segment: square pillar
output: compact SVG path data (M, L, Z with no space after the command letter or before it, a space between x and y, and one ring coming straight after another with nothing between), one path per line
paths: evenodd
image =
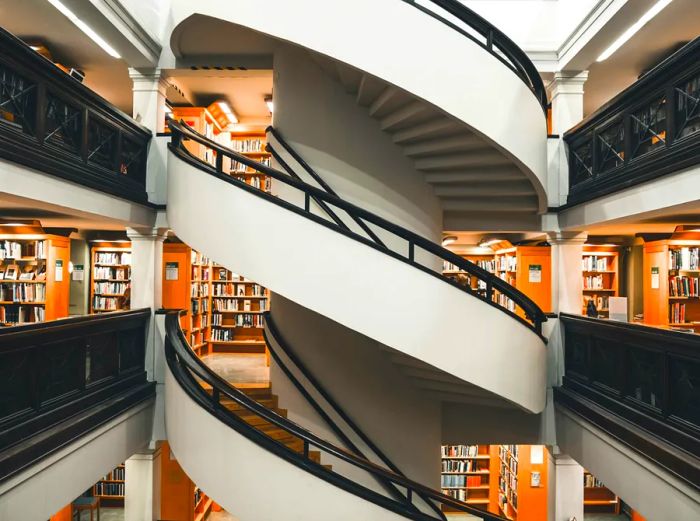
M583 467L567 455L558 453L558 448L554 446L550 452L549 470L548 509L548 521L584 521L583 510L584 493L583 478L584 474Z
M550 92L552 107L552 132L555 134L563 134L582 121L584 113L583 108L584 85L588 77L588 71L559 71L554 74L554 78L550 85Z
M125 498L124 521L157 521L160 517L160 501L161 495L160 491L161 481L160 463L161 451L157 449L152 451L145 451L134 455L125 462Z

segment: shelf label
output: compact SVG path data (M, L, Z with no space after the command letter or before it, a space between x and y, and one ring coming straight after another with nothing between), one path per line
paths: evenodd
M62 282L63 280L63 260L59 259L58 258L55 262L55 281L58 282Z
M72 280L77 281L83 281L84 279L84 265L80 264L74 264L73 267L72 276Z
M171 281L175 281L179 280L179 262L167 262L165 270L166 272L166 280Z
M659 268L658 266L652 266L651 269L651 289L659 289L660 285Z
M528 271L528 281L531 283L542 283L542 265L538 264L530 264Z

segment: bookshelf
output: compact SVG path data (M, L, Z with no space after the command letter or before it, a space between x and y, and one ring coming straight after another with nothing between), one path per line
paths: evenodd
M491 502L490 493L492 488L491 477L492 473L491 464L492 459L491 446L487 445L442 445L441 450L441 490L443 494L448 495L458 500L482 509L488 509Z
M211 293L212 261L183 243L167 241L163 247L163 306L167 308L184 309L188 312L181 317L181 326L194 351L201 356L209 354L209 341L211 333Z
M222 130L219 122L207 107L173 107L173 120L182 121L194 130L210 139L220 142L220 137ZM215 157L214 152L208 149L203 145L190 140L184 142L185 148L193 155L208 162L213 165L215 164Z
M115 468L98 482L94 484L92 492L94 497L99 497L101 501L105 501L111 503L115 506L123 505L125 490L125 465L121 464Z
M545 312L551 312L551 248L547 246L516 246L497 250L494 257L496 274L501 278L529 297ZM494 300L504 307L523 316L522 310L516 310L512 300L499 292L495 292Z
M131 246L129 241L116 241L112 242L96 242L92 244L91 253L90 313L96 313L118 311L130 309L131 275Z
M271 166L271 154L265 150L266 136L265 132L252 132L232 132L230 146L233 150L251 159L259 162L267 166ZM267 192L271 192L271 179L268 177L243 164L233 161L229 166L228 170L232 176L254 187Z
M42 233L43 229L37 225L17 226L17 231L23 233L0 234L0 325L7 326L51 320L68 316L70 275L69 276L70 242L68 238Z
M211 315L211 340L212 352L259 353L266 353L266 348L263 336L263 313L269 309L269 293L267 289L258 284L228 270L214 263L212 267Z
M503 516L510 519L516 519L518 511L518 467L519 445L499 445L499 489L498 502L500 511Z
M584 488L584 513L595 513L620 514L620 508L621 506L619 498L611 491L604 486L604 484L589 472L584 470L583 484Z
M443 261L443 275L452 278L461 285L470 287L476 292L485 293L486 289L485 283L471 276L467 273L448 261ZM495 254L481 254L479 255L461 255L464 259L473 263L491 273L496 273Z
M589 301L593 300L600 316L607 317L609 313L609 298L618 296L619 280L619 251L617 247L611 246L584 245L582 255L582 273L583 281L582 314L586 315L586 309Z
M700 328L700 234L687 233L686 237L646 243L644 247L643 275L644 287L644 322L653 325L662 325L686 330L698 333Z

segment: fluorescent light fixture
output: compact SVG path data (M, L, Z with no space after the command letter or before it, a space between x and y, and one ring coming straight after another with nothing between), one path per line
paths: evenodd
M27 225L27 223L9 222L7 223L0 223L0 226L12 227L23 226Z
M445 247L456 242L457 242L458 238L457 236L452 235L448 236L447 236L442 239L442 246Z
M271 95L267 95L266 97L265 95L265 102L267 106L270 113L273 113L274 111L274 106L273 99Z
M231 109L228 103L223 101L218 101L218 105L222 112L229 118L230 124L234 124L238 123L238 119Z
M69 9L59 0L47 0L52 5L71 21L75 25L80 29L112 57L117 59L121 58L118 52L112 47L89 26Z
M636 33L653 18L667 6L671 3L672 0L659 0L656 4L649 9L638 21L629 28L609 47L596 59L599 63L609 58L613 54L623 45Z
M503 241L503 239L493 239L489 240L483 240L478 243L478 246L482 248L487 248Z

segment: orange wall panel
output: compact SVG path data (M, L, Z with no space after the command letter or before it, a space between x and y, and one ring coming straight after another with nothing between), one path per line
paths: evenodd
M185 473L177 461L171 457L171 452L168 443L164 442L161 448L161 512L160 519L171 521L192 521L194 517L194 484Z
M72 513L72 507L70 503L62 509L52 516L51 515L50 521L71 521Z

